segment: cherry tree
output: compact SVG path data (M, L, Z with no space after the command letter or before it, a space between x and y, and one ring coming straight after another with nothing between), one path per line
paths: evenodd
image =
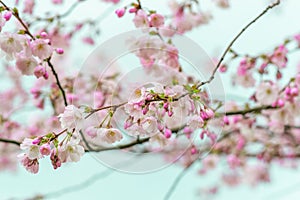
M229 43L220 57L211 60L200 51L195 43L185 37L187 33L210 22L214 14L202 9L200 0L168 1L169 13L161 13L154 8L146 7L142 0L133 1L126 5L121 0L102 0L107 4L112 4L114 9L108 9L108 13L114 13L116 21L130 19L136 29L131 32L116 36L102 45L96 42L104 31L99 24L104 15L91 20L71 21L65 20L75 9L89 0L78 0L68 6L66 12L59 14L48 12L44 16L40 16L37 7L43 3L33 0L17 1L0 1L0 45L2 60L3 81L10 82L9 86L1 89L0 96L0 170L15 170L20 163L28 172L37 174L41 167L39 163L41 159L49 159L55 171L69 162L79 162L84 154L100 155L104 152L119 151L126 154L135 153L138 159L145 154L152 153L163 158L165 164L174 164L182 166L182 171L171 186L164 198L169 199L182 177L193 166L197 166L199 176L203 176L216 168L221 161L225 161L227 168L220 174L220 184L202 188L201 193L215 194L222 185L235 186L241 184L255 185L270 181L269 169L271 165L278 162L285 166L295 166L299 151L300 136L299 115L299 98L300 76L298 72L287 74L288 56L300 48L300 35L295 33L267 51L257 55L243 54L232 47L244 32L280 4L279 0L272 1L247 23ZM91 55L80 70L69 65L72 53L81 51L72 47L79 38L81 45L92 46L100 45L99 51ZM232 87L241 87L250 94L246 102L226 101L221 79L225 76L232 76ZM32 112L39 110L39 114L30 115L30 124L14 116L26 106L33 107ZM230 7L230 0L213 0L213 5L225 10ZM65 5L62 0L52 0L53 6ZM122 61L122 57L125 52L128 57ZM112 167L116 167L116 163L109 163ZM115 161L119 163L119 157L115 157Z

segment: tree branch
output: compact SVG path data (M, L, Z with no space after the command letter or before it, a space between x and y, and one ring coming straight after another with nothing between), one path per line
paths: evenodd
M18 147L21 143L21 142L14 140L7 139L1 138L0 137L0 142L4 143L8 143L18 145Z
M28 28L28 27L20 17L18 12L17 10L13 10L8 7L4 2L0 0L0 2L7 11L11 11L13 15L20 23L24 28L27 35L28 34L34 41L35 39L35 38L31 33Z
M215 75L217 71L221 65L225 57L230 50L233 45L240 36L253 24L259 19L263 16L270 10L276 6L280 4L280 0L275 0L277 1L270 5L264 10L255 18L246 25L233 39L229 44L223 53L219 61L213 71L210 77L207 81L201 82L198 86L198 88L204 85L209 83L213 80Z
M51 57L47 59L47 62L52 71L53 74L56 80L56 82L62 94L64 102L65 107L66 106L68 105L65 92L60 82L57 72L55 70L53 65L50 60L51 60Z
M250 113L256 113L261 111L264 110L276 109L279 107L275 107L268 105L266 106L260 106L256 107L243 110L233 111L221 113L216 113L216 116L220 116L227 115L225 116L236 115L244 115Z
M169 200L171 196L175 190L177 186L183 178L187 173L188 171L191 167L196 161L193 162L187 167L182 170L178 175L173 182L171 186L164 197L164 200Z

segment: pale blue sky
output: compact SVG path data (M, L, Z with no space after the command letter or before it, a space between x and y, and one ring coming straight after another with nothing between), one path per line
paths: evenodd
M83 182L89 177L108 169L87 153L79 163L67 164L54 172L48 159L41 162L39 175L28 174L21 166L16 173L0 172L0 200L15 197L23 199L37 193L45 193ZM105 178L97 180L94 184L81 190L77 189L63 196L52 198L57 200L70 199L76 200L85 199L106 199L161 200L176 176L182 170L177 166L172 166L152 173L140 175L114 172ZM234 36L250 20L266 7L268 0L230 0L233 6L228 10L220 10L210 6L206 7L213 11L214 19L209 25L200 28L187 35L201 46L210 55L219 55ZM235 43L234 49L240 52L253 54L271 49L289 35L299 32L300 0L283 0L282 7L272 11L253 26ZM271 171L273 182L269 184L264 184L254 189L244 186L233 188L223 188L215 199L220 200L226 199L237 200L242 199L246 200L250 199L297 200L300 195L300 171L280 168L275 165ZM172 196L172 200L191 199L203 199L196 195L198 188L218 182L214 173L204 177L198 176L197 171L192 169L181 182ZM112 13L103 21L100 42L104 41L115 35L134 28L128 21L132 16L127 16L119 21ZM96 7L98 0L92 0L90 4L83 3L70 18L80 18L89 15L99 16L100 10ZM80 50L80 55L76 58L80 67L86 57L93 49L77 46ZM162 12L166 8L157 4L166 4L167 1L141 0L149 7L159 8ZM240 95L241 90L230 90L228 84L229 78L222 78L230 96L235 95ZM296 53L290 60L296 65L297 57ZM43 10L48 9L44 4ZM202 0L206 2L211 0Z

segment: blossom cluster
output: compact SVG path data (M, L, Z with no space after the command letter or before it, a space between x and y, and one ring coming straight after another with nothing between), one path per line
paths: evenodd
M229 54L233 56L225 62L216 63L216 70L225 75L233 72L232 87L242 87L251 93L244 104L237 101L227 102L220 100L213 101L206 86L212 82L215 74L202 80L193 74L189 74L180 58L180 48L173 43L173 38L178 34L183 34L209 22L212 18L212 14L198 9L199 1L169 1L170 15L146 8L142 1L133 2L129 5L122 6L120 0L103 0L106 2L121 5L114 13L121 19L127 12L132 19L132 25L137 28L141 28L142 36L130 39L128 49L141 64L144 74L155 77L155 81L133 86L117 82L122 79L122 66L114 65L105 73L99 72L99 63L110 63L104 54L87 63L88 69L78 73L73 70L71 75L67 73L69 52L72 48L72 39L87 26L97 27L97 22L90 20L68 24L63 21L64 15L55 15L44 18L34 16L37 1L27 0L23 2L23 10L19 11L4 4L0 7L0 50L7 63L4 67L6 78L12 82L12 87L0 92L1 107L0 120L0 147L0 169L13 168L19 149L9 143L18 144L23 152L18 156L21 163L29 172L38 173L40 159L48 157L56 170L65 162L78 162L85 152L123 148L137 152L158 152L170 163L177 162L187 168L196 163L201 163L197 169L200 176L204 176L217 168L220 161L225 161L226 165L220 176L221 182L232 187L244 183L254 185L271 180L269 169L271 164L278 161L282 166L295 167L295 158L299 156L300 132L299 133L300 77L299 70L289 78L289 82L284 85L280 82L289 74L284 72L289 68L289 57L291 52L300 50L300 35L296 34L275 47L272 51L255 56L241 54L230 48ZM43 117L36 115L26 124L23 119L19 121L12 116L21 109L15 105L34 105L43 113ZM35 77L29 91L24 85L23 76ZM212 0L220 8L229 8L229 0ZM84 44L94 45L96 40L90 35L83 35ZM5 30L13 18L18 24L15 31ZM220 184L201 190L208 193L217 193ZM53 0L52 3L59 7L65 3L61 0ZM32 24L46 22L46 26L35 28ZM32 22L23 21L23 15L31 17ZM147 143L139 149L133 144Z

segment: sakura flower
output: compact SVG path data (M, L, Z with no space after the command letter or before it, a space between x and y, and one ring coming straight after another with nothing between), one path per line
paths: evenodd
M263 105L270 105L276 101L278 97L279 89L276 84L273 84L269 82L262 82L258 87L255 96L257 101Z
M158 27L156 28L163 26L164 22L164 17L162 15L155 13L151 15L150 18L150 25L153 27Z
M98 133L102 140L107 143L110 144L114 143L121 140L123 137L120 131L120 130L113 128L105 129L107 128L103 128L99 129Z
M158 134L154 134L149 140L150 144L153 146L157 145L158 143L159 147L159 148L163 148L167 145L168 141L166 137L162 134L160 133L156 133Z
M84 119L83 112L82 110L73 105L67 105L69 106L65 107L64 113L63 113L58 116L61 123L61 127L64 129L68 129L68 131L72 131L74 129L79 130L83 128Z
M35 70L35 68L38 64L35 58L31 57L29 57L25 56L21 54L17 57L16 64L17 68L20 70L23 75L33 75L33 74Z
M22 50L21 40L21 36L20 36L17 34L7 33L3 33L5 34L1 34L0 39L0 46L1 50L5 52L7 54L8 58L13 58L14 55Z
M280 68L282 68L286 67L287 59L286 54L287 56L288 51L286 47L284 45L280 45L280 46L276 48L273 54L272 54L270 59L272 63L273 63Z
M246 72L248 73L244 73L246 74L242 76L240 75L239 75L235 77L234 78L234 83L242 86L246 88L253 87L255 85L255 81L256 81L254 78L252 73L248 71Z
M39 163L37 159L31 159L25 154L21 154L19 155L18 156L18 157L21 163L25 168L28 171L35 174L38 173L39 169Z
M43 156L40 153L39 147L36 143L34 139L25 138L23 142L21 143L20 148L25 151L25 152L27 156L30 160L39 159Z
M51 151L51 148L49 143L47 143L42 145L41 145L39 149L41 154L46 156L50 155Z
M60 155L62 162L78 162L83 155L85 151L84 152L84 148L80 145L79 144L80 140L78 139L71 139L71 140L62 146L61 150Z
M129 103L142 103L140 102L144 101L146 94L146 90L143 86L142 88L138 88L134 90L133 94L130 96Z
M149 117L144 120L143 119L142 125L141 125L145 132L147 132L147 133L152 135L158 131L157 124L157 120L156 118L151 116L152 117Z
M147 14L145 13L146 12L140 9L136 14L133 20L134 23L137 28L142 28L149 27L149 22Z
M31 46L33 55L37 56L38 57L42 60L43 60L50 57L53 51L53 48L49 45L49 41L44 39L37 39L32 41Z
M46 67L44 67L40 65L39 65L35 67L34 71L34 75L38 78L39 78L45 75L47 72L45 68Z

